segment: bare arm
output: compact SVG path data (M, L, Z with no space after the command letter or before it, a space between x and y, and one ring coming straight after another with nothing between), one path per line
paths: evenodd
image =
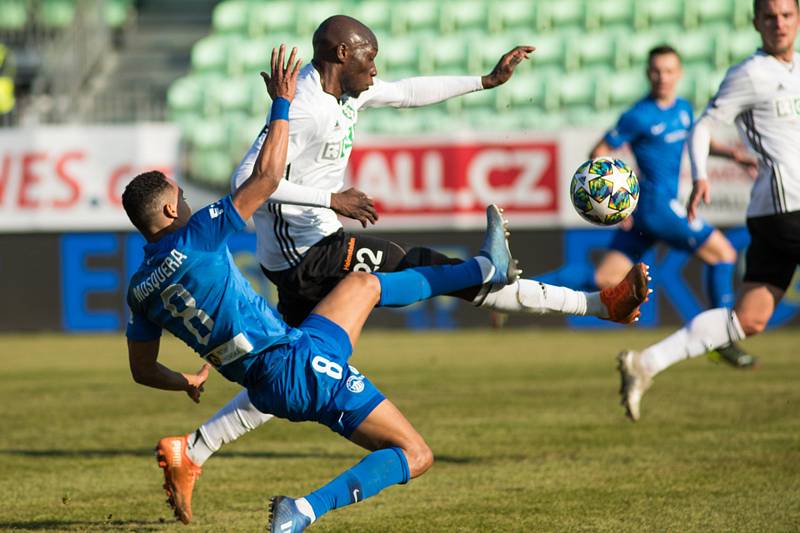
M249 219L253 214L269 197L276 189L283 175L286 165L289 126L287 117L271 121L267 137L258 155L251 175L233 195L233 203L242 218ZM296 47L292 50L288 65L284 64L285 45L281 45L280 52L273 48L271 63L271 76L262 71L261 75L273 100L273 107L277 104L276 100L281 98L291 102L295 93L296 81L300 66L300 60L295 61Z
M203 385L208 377L210 365L204 364L197 374L189 374L176 372L157 362L160 345L160 338L152 341L141 342L128 340L129 363L132 376L135 382L147 386L163 390L176 391L185 391L193 401L198 402L203 389Z

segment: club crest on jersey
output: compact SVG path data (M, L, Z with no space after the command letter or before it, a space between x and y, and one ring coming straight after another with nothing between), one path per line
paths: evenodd
M346 382L346 386L348 390L356 394L361 393L365 388L363 379L363 375L356 376L352 375L348 377Z

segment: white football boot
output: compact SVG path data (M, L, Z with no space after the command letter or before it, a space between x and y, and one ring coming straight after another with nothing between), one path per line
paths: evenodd
M627 350L620 353L617 358L621 381L620 389L621 403L626 409L627 416L633 421L639 420L640 416L640 403L643 395L650 387L652 383L652 375L645 369L641 363L641 352Z

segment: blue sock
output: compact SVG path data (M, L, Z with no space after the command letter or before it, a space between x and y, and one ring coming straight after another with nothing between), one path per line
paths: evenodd
M381 294L378 306L389 307L399 307L409 305L439 295L445 294L466 288L481 285L483 281L481 269L477 261L473 258L460 264L417 267L396 272L382 273L375 273L381 284Z
M735 267L734 263L719 263L712 265L707 265L705 270L706 278L706 288L712 309L721 307L732 308L734 303L733 278Z
M345 471L326 485L309 494L305 497L312 507L317 519L331 510L355 503L377 494L383 489L392 485L406 483L410 476L407 461L403 452L400 448L388 448L373 452L365 457L357 464Z
M593 266L588 263L569 263L556 270L535 277L535 280L551 285L560 286L583 291L590 292L598 290L595 281L595 274Z

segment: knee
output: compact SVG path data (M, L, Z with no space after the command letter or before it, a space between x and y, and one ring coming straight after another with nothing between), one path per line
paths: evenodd
M379 279L375 276L366 272L352 272L346 276L345 281L347 283L365 297L370 298L376 302L377 302L380 296L381 288Z
M404 450L408 463L410 478L415 478L425 473L433 465L434 459L433 453L429 446L422 439L420 442L408 447Z
M604 269L605 270L598 270L595 274L595 283L598 288L602 289L615 286L624 278L624 275L620 276L618 272L612 272L608 270Z
M737 260L737 252L729 241L725 238L724 243L719 252L719 262L726 263L735 263Z

